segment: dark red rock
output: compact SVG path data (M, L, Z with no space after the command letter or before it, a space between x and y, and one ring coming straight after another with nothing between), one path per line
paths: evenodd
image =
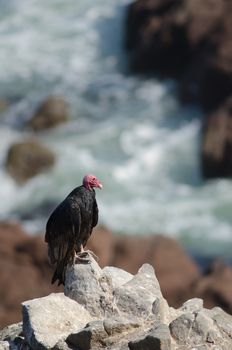
M63 97L59 96L49 96L46 100L42 102L35 114L30 120L27 125L35 131L39 131L55 127L56 126L67 121L69 116L68 104L67 103Z
M211 113L205 121L203 130L201 155L202 167L203 176L207 178L213 178L222 176L225 177L232 177L232 95L225 103L223 106L213 113Z
M171 305L176 306L180 306L185 299L185 295L190 287L199 277L199 272L196 264L187 254L177 241L165 236L157 235L153 236L141 237L128 236L118 237L115 248L114 258L112 262L112 265L122 268L131 273L136 273L144 262L151 264L154 268L161 287L162 293Z
M0 293L0 326L2 327L13 322L17 322L21 320L21 302L32 298L44 296L53 291L58 291L57 287L50 284L52 272L49 266L47 258L47 248L41 236L30 237L23 232L19 224L15 223L0 223L0 282L1 286Z
M93 250L95 254L99 256L99 262L100 266L114 265L135 274L142 264L146 262L151 264L155 269L163 293L171 306L180 306L187 298L197 296L202 297L208 306L221 306L227 311L232 313L231 285L232 281L232 269L223 265L214 266L207 276L201 276L195 263L175 240L161 235L141 237L113 235L109 230L101 227L95 229L91 238L88 243L88 248ZM30 299L43 296L55 291L63 291L62 287L51 285L52 270L49 265L47 255L47 247L42 236L27 236L18 223L5 223L1 222L0 228L0 327L21 320L21 302Z
M210 308L216 305L220 306L227 312L231 314L232 312L232 292L231 294L232 286L232 268L221 261L215 261L205 276L202 276L192 288L192 293L196 296L201 297L204 301L204 307Z
M94 252L98 258L98 262L101 267L107 266L111 264L112 262L112 258L114 254L114 248L116 237L112 234L113 233L104 227L96 227L98 228L94 229L85 249L88 249Z
M142 73L153 72L162 76L178 78L181 82L180 87L182 100L188 101L193 100L199 102L208 110L217 108L231 94L232 88L232 40L232 2L225 0L184 0L174 1L168 0L164 1L154 0L137 0L129 6L126 27L126 37L127 46L130 52L132 70Z
M24 183L29 179L49 169L54 165L55 161L55 155L48 147L33 139L21 141L11 145L8 151L6 161L6 167L8 171L15 180L20 183Z

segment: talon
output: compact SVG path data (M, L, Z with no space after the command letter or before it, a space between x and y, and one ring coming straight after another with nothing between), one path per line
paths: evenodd
M92 256L94 258L98 261L99 259L99 257L94 253L90 250L88 250L84 251L83 249L78 253L76 254L75 261L76 263L76 260L80 262L90 262L90 257L88 256Z
M74 263L88 263L91 261L87 258L83 257L77 255L74 260Z

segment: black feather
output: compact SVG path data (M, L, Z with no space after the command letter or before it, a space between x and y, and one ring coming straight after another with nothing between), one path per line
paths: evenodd
M48 242L48 254L52 265L55 265L55 271L52 280L53 284L57 279L59 284L64 284L66 268L68 264L73 262L75 253L80 251L81 245L85 246L92 232L93 227L97 226L98 218L98 208L95 196L95 192L94 189L88 189L83 186L79 186L72 191L58 206L52 213L49 218L46 227L45 242Z

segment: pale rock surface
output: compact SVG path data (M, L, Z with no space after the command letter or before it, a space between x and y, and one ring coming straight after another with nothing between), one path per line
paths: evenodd
M130 281L134 276L130 273L119 268L110 266L107 266L102 269L103 273L110 276L112 280L112 285L114 289L117 287L119 287Z
M0 350L10 350L10 343L7 341L0 341Z
M16 336L20 336L22 332L22 322L18 322L20 323L13 324L5 327L1 330L0 331L0 341L5 341L14 340Z
M117 314L117 310L115 307L113 297L113 289L112 280L110 275L104 273L92 256L89 256L90 260L90 263L85 264L76 264L68 268L66 274L66 279L65 283L64 294L68 297L76 301L85 307L89 311L91 315L101 318L108 315Z
M20 324L11 326L7 329L0 331L0 350L46 350L99 350L103 349L112 350L232 350L232 316L226 313L217 307L210 310L203 307L203 300L195 298L187 301L178 309L170 308L163 297L153 268L145 263L139 270L137 274L133 276L122 270L111 267L101 269L91 256L89 263L76 264L67 268L65 291L66 296L62 293L54 294L38 299L31 300L23 303L23 332Z
M129 342L129 349L132 350L148 350L150 349L171 350L171 337L169 329L167 325L161 324L156 324L158 325L154 326L152 330L148 332L148 333L144 338Z
M114 293L115 297L115 302L121 314L135 316L146 319L153 314L152 310L153 304L157 299L162 298L159 283L154 273L154 269L148 264L144 264L139 270L137 274L129 281L125 284L115 289Z
M22 310L23 314L23 330L28 344L34 349L40 350L41 349L48 349L52 348L61 340L65 339L70 333L70 332L77 331L85 326L87 322L91 321L92 318L87 310L83 306L64 296L63 293L53 293L46 297L36 299L25 302L22 304L23 308Z

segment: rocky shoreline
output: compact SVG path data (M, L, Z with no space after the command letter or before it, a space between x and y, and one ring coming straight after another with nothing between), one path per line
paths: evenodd
M105 228L99 226L94 232L89 242L88 246L99 258L100 267L109 266L115 266L135 275L142 264L147 263L154 267L164 296L172 307L180 307L186 299L195 297L202 298L206 307L221 306L227 313L232 313L232 299L231 295L232 281L232 268L216 260L206 274L202 274L196 262L185 251L176 240L160 235L152 235L144 237L139 237L124 235L116 235ZM50 284L52 273L47 256L47 248L42 236L28 236L22 229L19 223L3 222L0 225L0 278L1 288L0 311L0 326L3 327L14 322L18 322L21 317L20 303L26 300L41 297L53 292L62 292L62 288Z
M118 268L108 266L102 269L90 255L90 263L75 264L67 270L64 293L53 293L44 297L22 302L22 322L7 327L0 332L0 349L43 350L49 349L60 350L76 349L83 350L95 349L124 350L128 349L133 350L191 350L195 349L202 350L214 349L229 350L232 346L232 316L224 312L221 308L217 307L210 309L203 307L203 300L196 298L188 300L178 309L169 306L162 294L159 283L152 266L148 264L143 264L135 275Z
M231 149L231 130L230 126L231 114L232 82L232 47L231 43L232 31L231 27L232 17L232 3L225 0L208 0L203 2L198 0L181 0L177 1L169 0L138 0L131 3L128 8L126 26L126 44L130 57L130 66L132 71L140 74L153 75L163 78L175 78L179 84L179 92L180 100L185 103L195 103L200 104L205 112L205 119L202 137L201 157L202 165L202 173L205 178L230 177L232 173L232 169L230 157Z

